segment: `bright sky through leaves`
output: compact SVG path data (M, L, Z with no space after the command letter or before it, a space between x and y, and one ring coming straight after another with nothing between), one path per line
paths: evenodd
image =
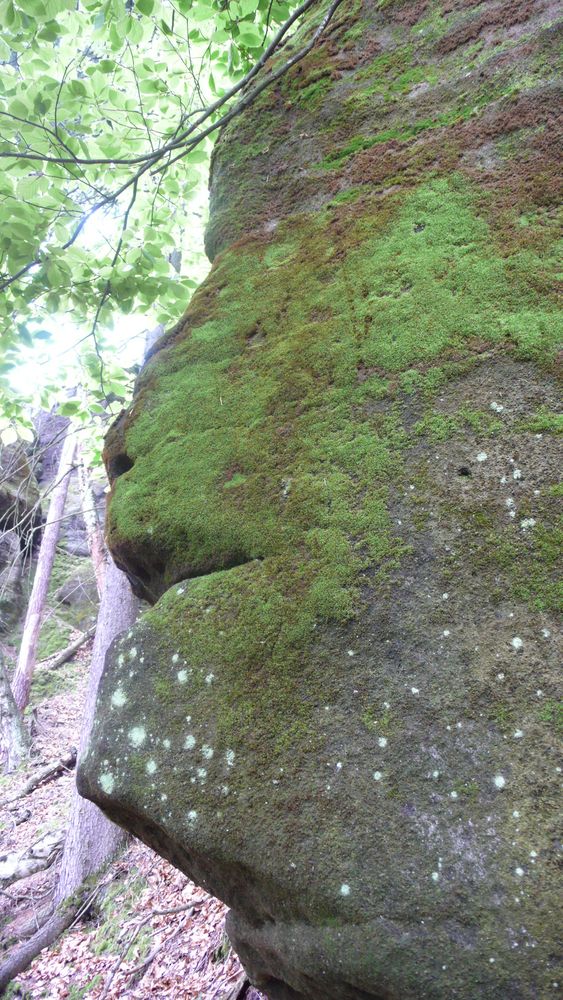
M3 420L18 428L25 413L24 405L40 372L46 376L42 403L51 402L61 387L61 372L53 373L53 361L60 357L65 371L68 348L83 337L88 407L102 403L109 393L125 396L132 378L115 352L137 330L176 322L206 270L201 258L201 229L209 156L216 133L179 149L177 142L201 118L206 131L226 110L220 107L201 115L258 60L266 41L289 16L290 4L266 0L1 0L0 85L0 392ZM23 379L13 373L39 344L51 362Z

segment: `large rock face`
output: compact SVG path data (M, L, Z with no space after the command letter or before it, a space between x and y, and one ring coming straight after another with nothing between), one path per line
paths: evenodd
M81 792L232 907L228 931L254 982L272 998L407 1000L538 1000L555 994L555 804L560 775L556 754L556 514L561 457L556 444L556 322L551 288L554 268L557 93L550 78L556 45L555 5L547 0L346 2L318 46L223 134L214 158L209 246L215 265L179 326L160 341L140 377L134 404L109 434L107 463L114 480L108 526L110 546L140 594L156 604L108 656L91 745L79 776Z

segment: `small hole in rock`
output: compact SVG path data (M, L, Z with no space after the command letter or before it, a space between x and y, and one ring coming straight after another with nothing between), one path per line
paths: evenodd
M469 467L464 465L458 468L457 473L460 476L470 477L472 475L471 471Z
M134 462L126 453L121 453L111 458L108 464L108 475L111 482L131 469L133 468Z

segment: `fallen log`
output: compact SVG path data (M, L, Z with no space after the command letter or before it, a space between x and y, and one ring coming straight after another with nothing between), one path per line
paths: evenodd
M75 653L91 638L94 636L96 629L94 625L93 627L83 633L58 654L55 659L44 661L37 665L37 669L42 669L55 670L59 668L72 658Z
M69 905L54 913L40 929L29 940L22 943L10 953L0 967L0 994L2 994L12 979L27 968L31 962L43 949L53 943L71 924L76 914L78 905Z
M22 851L16 851L0 856L0 887L4 890L15 882L35 874L50 867L62 847L64 840L64 833L59 830L46 833L32 846Z
M41 784L60 776L63 772L71 770L75 767L77 758L77 750L73 746L67 753L63 755L57 760L46 765L28 780L21 790L11 797L5 804L6 805L26 796Z

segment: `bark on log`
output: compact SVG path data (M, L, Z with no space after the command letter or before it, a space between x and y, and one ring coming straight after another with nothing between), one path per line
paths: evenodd
M0 993L3 993L10 981L17 975L26 969L36 956L46 947L53 943L72 923L81 904L77 903L57 911L50 917L45 925L31 938L22 944L8 956L7 960L0 967Z

